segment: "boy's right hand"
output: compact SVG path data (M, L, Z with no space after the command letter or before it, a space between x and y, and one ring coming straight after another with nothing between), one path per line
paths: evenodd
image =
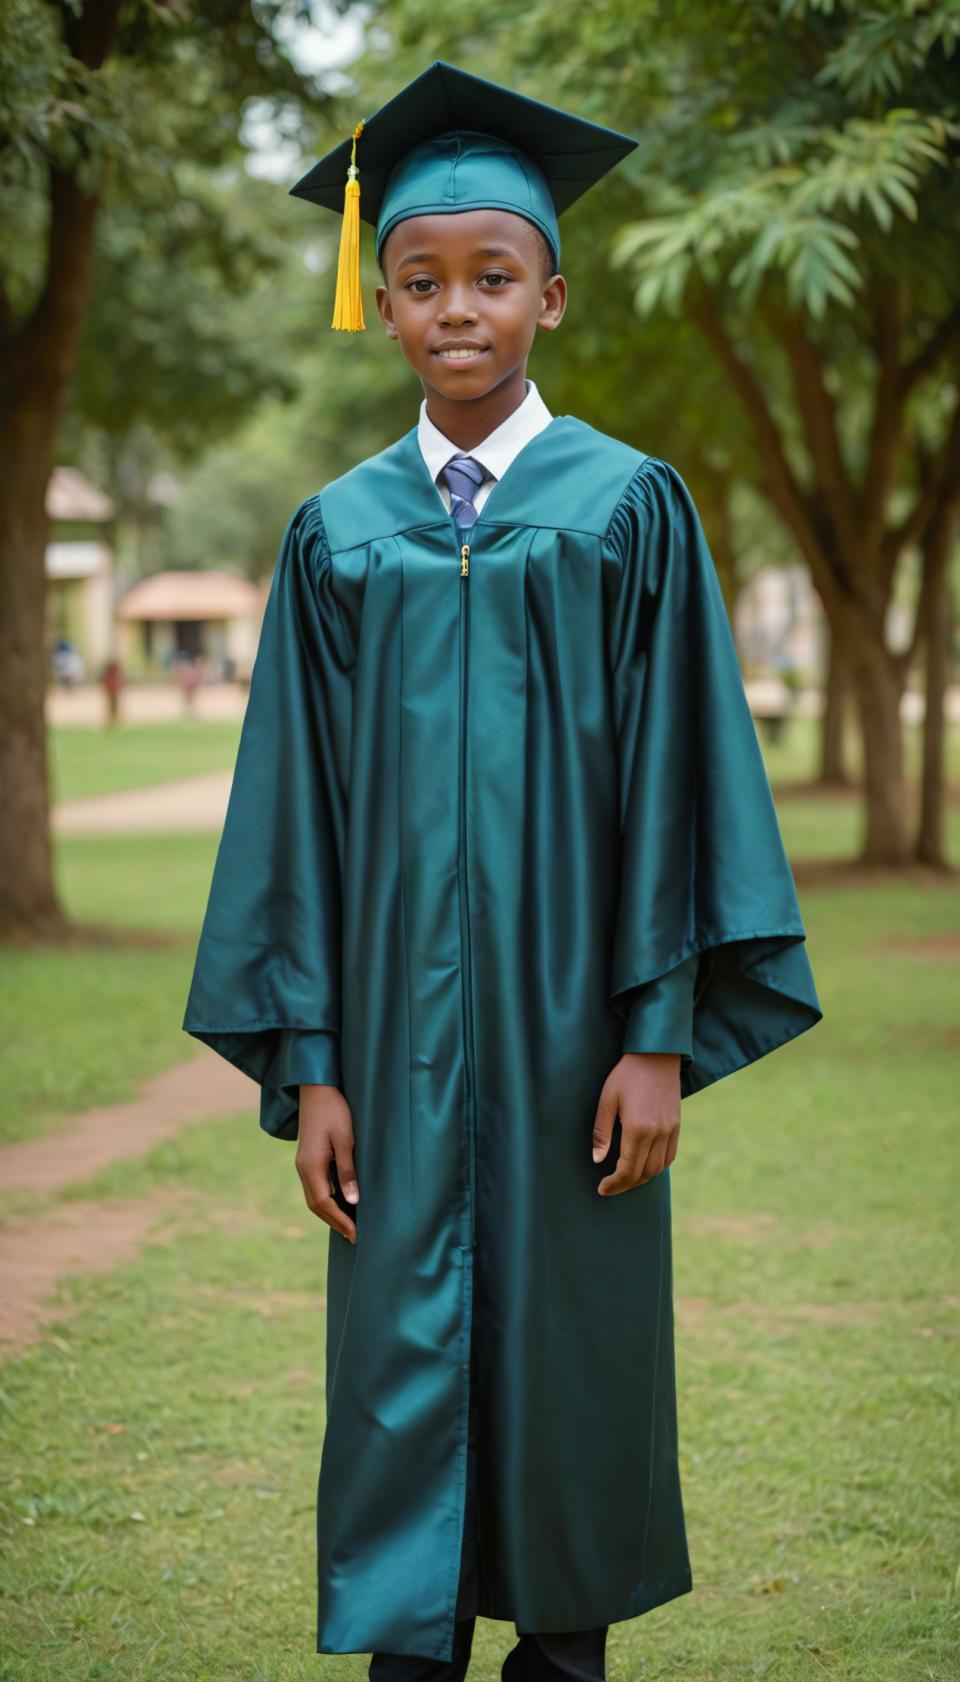
M311 1211L353 1243L356 1243L356 1225L335 1200L329 1165L335 1160L337 1176L345 1197L353 1204L360 1199L353 1157L354 1141L352 1114L343 1093L335 1086L327 1084L300 1085L300 1104L296 1167L302 1183L307 1204Z

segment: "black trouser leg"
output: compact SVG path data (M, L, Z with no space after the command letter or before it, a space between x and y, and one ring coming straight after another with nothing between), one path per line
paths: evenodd
M507 1656L501 1670L502 1682L604 1682L607 1625L593 1630L556 1633L524 1634Z
M453 1655L449 1662L426 1657L377 1652L372 1655L368 1675L375 1682L463 1682L468 1667L475 1623L475 1618L458 1619L455 1625Z

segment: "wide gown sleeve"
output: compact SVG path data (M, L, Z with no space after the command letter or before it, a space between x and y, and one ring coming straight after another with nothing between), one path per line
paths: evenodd
M647 456L619 501L604 543L616 566L608 646L620 795L621 869L610 986L611 1003L626 1022L624 1050L651 1048L637 1043L647 1023L650 1033L682 1035L688 1007L690 1040L680 1063L681 1094L685 1097L771 1051L815 1024L822 1015L805 946L805 931L716 571L691 494L675 468Z
M231 789L182 1026L261 1084L260 1121L266 1133L286 1139L297 1138L300 1083L341 1084L340 1039L341 865L347 801L337 768L336 731L349 681L330 583L330 556L316 499L311 497L294 512L281 541L258 646Z
M700 959L695 954L664 975L631 993L625 1002L628 1006L627 1027L622 1046L623 1053L673 1053L687 1059L692 1058L693 1000Z

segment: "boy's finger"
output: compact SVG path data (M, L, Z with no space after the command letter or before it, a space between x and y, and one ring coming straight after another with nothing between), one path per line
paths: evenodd
M320 1200L315 1211L325 1222L352 1242L356 1243L356 1229L355 1224L339 1207L332 1195Z
M615 1172L604 1177L598 1184L597 1190L599 1195L606 1196L615 1195L631 1188L633 1180L620 1162Z
M620 1149L616 1168L613 1173L604 1177L598 1184L597 1191L603 1195L611 1195L629 1189L638 1182L649 1148L647 1137L626 1126L622 1126Z
M648 1154L641 1171L641 1179L645 1181L651 1179L661 1172L665 1164L668 1135L657 1136L652 1143Z
M356 1169L354 1164L351 1139L336 1137L334 1141L335 1158L339 1183L347 1200L353 1203L359 1201L359 1190Z
M601 1161L609 1152L614 1124L618 1109L618 1099L614 1089L605 1087L601 1093L597 1108L592 1135L592 1156L595 1163Z
M328 1167L329 1157L322 1157L310 1162L308 1169L298 1165L307 1204L311 1211L350 1240L355 1241L356 1231L354 1223L339 1206L334 1197Z

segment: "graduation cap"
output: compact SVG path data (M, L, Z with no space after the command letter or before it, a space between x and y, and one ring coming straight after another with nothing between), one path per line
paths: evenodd
M387 234L400 220L415 215L497 207L524 216L542 231L559 266L558 216L637 146L639 141L528 97L438 59L376 112L356 125L352 137L338 144L289 190L291 194L343 213L332 327L350 332L364 329L359 263L360 219L375 226L378 263Z

